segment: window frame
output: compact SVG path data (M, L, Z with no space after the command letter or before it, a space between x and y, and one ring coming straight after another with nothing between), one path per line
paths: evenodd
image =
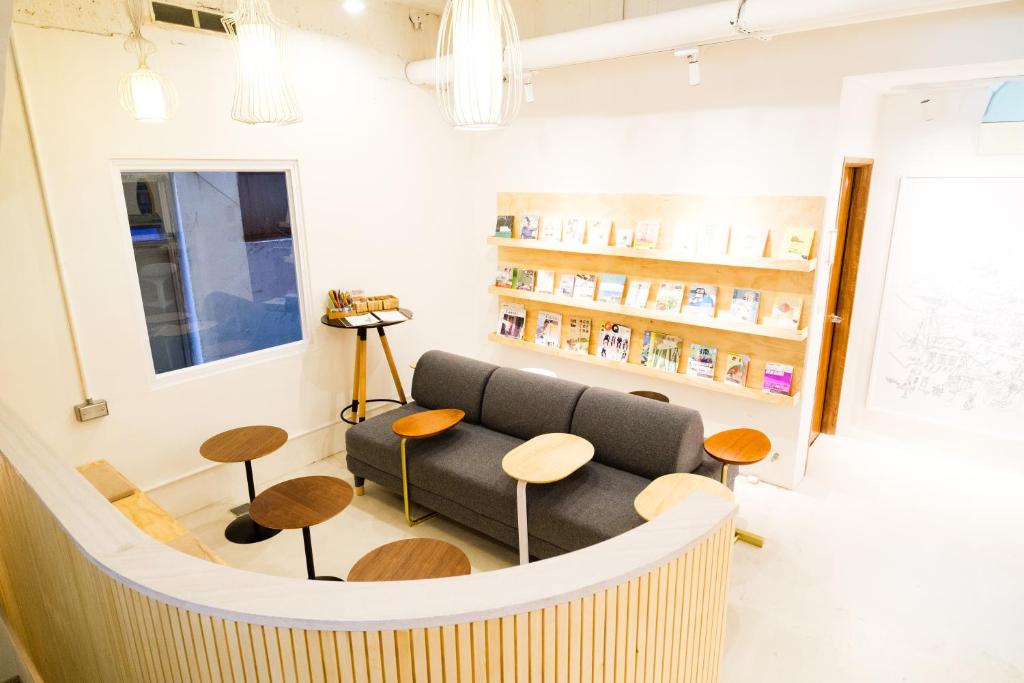
M231 159L120 158L111 160L111 170L115 194L121 245L123 249L126 278L130 277L133 283L135 320L145 347L145 367L138 370L148 376L151 386L157 389L302 354L315 348L312 321L308 259L304 219L299 188L299 165L297 160ZM146 322L141 287L138 277L127 206L124 196L122 174L126 172L161 173L194 172L280 172L285 174L288 197L296 275L296 282L302 340L157 374L153 360Z

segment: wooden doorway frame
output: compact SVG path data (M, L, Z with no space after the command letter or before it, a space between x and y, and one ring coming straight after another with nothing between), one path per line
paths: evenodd
M822 433L835 434L839 403L843 380L860 256L874 160L861 158L844 158L836 225L835 254L829 281L823 324L823 332L810 434L810 444Z

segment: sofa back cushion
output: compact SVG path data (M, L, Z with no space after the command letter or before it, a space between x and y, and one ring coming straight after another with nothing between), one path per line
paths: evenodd
M579 399L572 421L571 432L591 442L595 448L594 461L651 479L673 472L692 472L700 466L703 449L703 424L699 413L693 410L607 389L593 387L586 390Z
M490 429L525 440L542 434L555 432L568 433L570 428L576 404L587 387L576 383L509 368L499 368L491 375L484 393L481 424Z
M423 355L417 363L412 385L412 396L417 403L427 409L462 409L465 413L465 421L479 425L484 392L488 380L497 367L488 363L440 351L429 351Z

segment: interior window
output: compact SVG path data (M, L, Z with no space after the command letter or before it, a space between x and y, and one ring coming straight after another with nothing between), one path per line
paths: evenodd
M123 172L122 182L154 369L159 374L302 340L302 330L287 180L285 172Z

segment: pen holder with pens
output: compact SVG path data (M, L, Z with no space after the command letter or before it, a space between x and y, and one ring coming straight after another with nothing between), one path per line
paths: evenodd
M384 295L368 297L338 290L331 290L328 297L330 302L325 313L329 320L337 320L360 315L375 311L394 310L399 308L399 299L392 295Z

